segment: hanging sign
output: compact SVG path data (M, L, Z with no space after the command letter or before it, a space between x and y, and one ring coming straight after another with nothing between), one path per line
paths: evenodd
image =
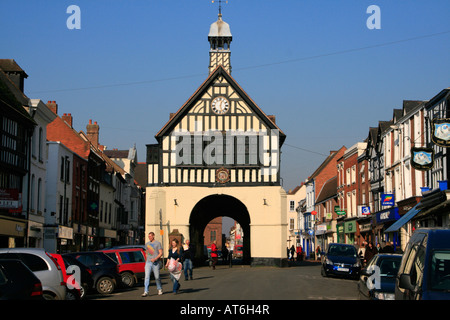
M384 206L393 206L395 205L395 201L394 194L381 193L381 205Z
M433 148L416 147L412 147L411 150L412 159L411 161L411 165L414 169L423 171L430 170L434 165L434 152Z
M432 119L431 124L431 132L432 130L431 138L433 142L437 145L444 147L450 147L450 119L448 118L445 118L441 119Z

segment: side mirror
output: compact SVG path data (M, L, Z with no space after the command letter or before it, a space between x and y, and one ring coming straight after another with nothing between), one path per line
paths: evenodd
M373 270L369 270L366 268L362 268L364 269L361 269L360 273L365 276L370 276L374 274L376 272L372 269Z
M411 283L411 279L410 274L401 274L399 280L399 286L401 289L412 290L410 291L415 291L415 286Z

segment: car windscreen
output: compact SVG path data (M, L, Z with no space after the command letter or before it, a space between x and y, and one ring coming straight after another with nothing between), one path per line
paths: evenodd
M326 254L333 256L337 256L356 257L357 255L357 253L355 247L351 246L335 245L331 245L328 249L328 253Z
M430 277L430 286L431 290L444 291L450 291L450 250L440 250L432 252L430 273L429 275Z
M388 258L382 258L379 266L380 268L380 276L392 277L396 276L400 266L401 261L401 257L396 258L390 257Z

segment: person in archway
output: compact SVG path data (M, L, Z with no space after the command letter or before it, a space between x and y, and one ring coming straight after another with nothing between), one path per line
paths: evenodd
M229 266L231 269L232 265L233 255L234 248L234 244L232 241L229 245L228 252Z
M182 256L183 266L184 270L185 280L189 280L187 279L193 280L193 263L192 261L195 254L193 246L191 244L189 239L188 238L182 248ZM189 279L188 277L189 274Z
M148 234L149 242L145 243L146 251L145 278L144 281L144 292L141 296L146 297L148 294L149 282L150 284L151 271L154 275L159 296L163 294L162 289L160 277L160 259L163 253L162 246L160 242L155 239L155 235L152 231Z
M177 264L180 263L181 257L181 251L179 247L179 242L175 237L171 242L171 246L166 264L166 268L168 268L170 275L170 277L173 283L173 293L176 294L179 292L180 285L179 280L178 282L180 275L181 271L180 269L178 273L177 266ZM174 264L172 267L171 263L173 262ZM171 261L172 258L175 261ZM181 270L181 265L180 268Z
M216 266L218 259L218 252L216 242L218 241L214 240L211 246L211 251L212 265L212 269L215 270L215 266Z

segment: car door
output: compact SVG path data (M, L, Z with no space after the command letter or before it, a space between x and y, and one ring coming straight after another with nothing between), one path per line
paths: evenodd
M413 289L400 288L398 283L398 279L396 281L396 299L399 292L402 299L411 300L420 299L423 276L424 262L425 262L426 244L427 238L425 234L422 234L421 236L414 239L416 241L413 241L405 254L407 254L402 262L397 278L404 274L409 275L411 285L415 288Z

